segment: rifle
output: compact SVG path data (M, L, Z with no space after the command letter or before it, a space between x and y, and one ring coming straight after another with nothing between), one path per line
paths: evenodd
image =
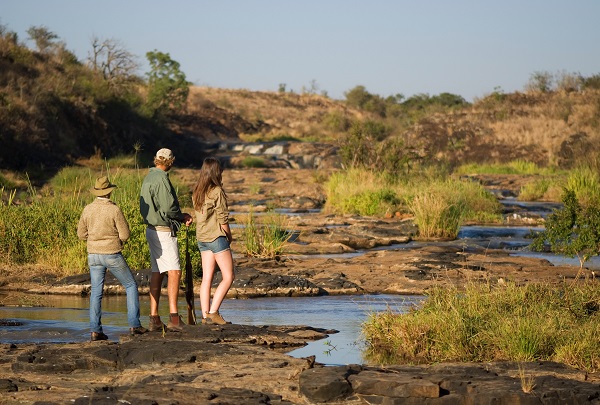
M194 302L193 279L193 270L189 250L189 240L188 231L189 227L186 227L186 245L185 268L185 297L187 304L187 311L188 315L187 319L189 325L196 325L196 319Z

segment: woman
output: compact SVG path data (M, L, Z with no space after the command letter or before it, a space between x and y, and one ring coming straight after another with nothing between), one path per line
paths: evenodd
M234 280L233 259L230 247L232 236L228 220L228 214L227 197L222 188L222 169L218 160L214 158L206 158L201 168L198 181L194 189L192 198L197 221L196 234L199 249L201 253L203 275L200 291L200 299L202 314L202 323L228 324L219 313L220 306ZM221 271L222 279L217 288L211 301L211 290L216 264Z

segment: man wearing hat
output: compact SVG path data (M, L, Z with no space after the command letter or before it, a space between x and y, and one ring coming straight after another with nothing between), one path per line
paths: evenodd
M142 184L140 195L140 212L147 227L146 236L150 252L152 272L150 283L150 310L149 331L163 331L164 325L159 315L158 310L162 284L164 275L168 274L167 291L169 306L169 321L165 328L169 331L181 332L184 324L178 313L177 303L181 276L177 231L183 222L188 227L192 222L192 216L182 212L174 189L169 179L168 172L172 167L175 157L170 149L162 148L156 154L154 158L155 167L150 168Z
M126 289L128 321L131 335L142 334L148 330L141 326L138 293L138 287L132 273L121 252L123 245L130 235L129 226L120 208L110 200L111 193L117 186L111 183L106 175L97 179L94 187L90 191L97 198L85 207L79 220L77 232L79 239L87 240L88 264L90 269L91 285L89 316L90 316L91 341L105 340L109 339L103 332L101 320L101 306L106 272L107 268Z

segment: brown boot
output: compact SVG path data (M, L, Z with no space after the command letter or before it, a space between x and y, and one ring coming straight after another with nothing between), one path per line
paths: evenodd
M177 314L170 314L170 319L167 325L167 330L173 332L180 332L183 330L183 326L185 325L181 318L182 317Z
M154 316L150 315L149 318L149 324L148 331L153 332L153 331L157 331L162 332L166 326L165 325L161 320L159 315Z
M217 325L231 324L231 322L225 321L218 311L214 313L208 313L204 314L206 315L204 319L203 318L202 323L211 324L219 324Z

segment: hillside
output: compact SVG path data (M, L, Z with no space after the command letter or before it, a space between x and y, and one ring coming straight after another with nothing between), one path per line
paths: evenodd
M461 97L444 93L439 96L414 97L404 101L386 99L370 94L360 86L356 88L364 103L353 103L349 100L334 100L319 95L192 87L184 109L158 120L141 113L145 95L144 84L140 78L130 78L118 87L84 65L62 47L52 53L39 53L21 46L8 33L0 39L0 169L27 172L34 177L93 156L104 158L136 153L146 166L157 148L167 146L175 150L180 166L196 167L204 155L219 149L221 143L280 142L299 145L319 144L333 147L317 149L331 151L348 141L350 136L367 139L363 146L370 147L377 143L392 140L410 153L410 158L425 163L443 163L451 167L462 163L501 162L523 159L542 165L569 167L584 160L588 163L596 164L600 135L600 90L583 86L571 91L552 91L504 94L495 92L469 105ZM358 130L357 123L371 123ZM368 133L369 128L377 130L374 134Z

